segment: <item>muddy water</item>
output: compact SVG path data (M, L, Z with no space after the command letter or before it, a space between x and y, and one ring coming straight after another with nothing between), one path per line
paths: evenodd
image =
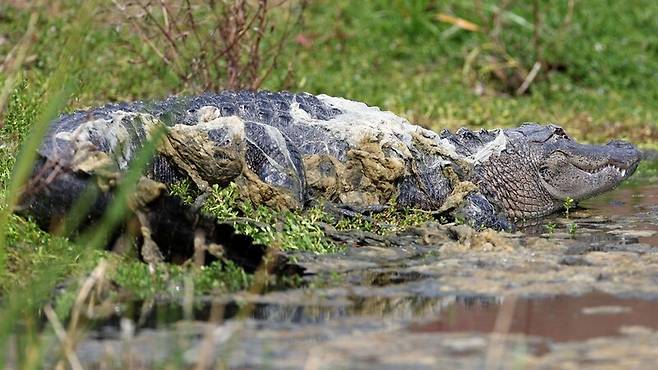
M658 302L652 300L626 299L594 292L581 296L560 296L539 299L525 298L509 298L505 304L495 303L456 304L448 308L444 314L438 315L436 320L409 326L412 332L426 333L435 332L493 332L518 333L548 338L558 342L579 341L597 337L621 335L620 329L627 326L641 326L658 330ZM505 327L496 327L496 323L505 315L509 316L510 324Z
M654 246L658 246L658 218L652 217L657 215L656 208L658 205L658 182L647 180L647 184L642 186L624 186L610 193L602 195L594 199L584 202L584 206L591 209L593 214L603 217L609 217L611 223L620 218L624 218L632 220L634 229L640 232L635 233L639 242L646 243Z
M161 302L145 311L138 302L131 308L117 307L117 314L109 320L97 322L89 337L78 345L77 352L83 364L99 367L126 363L146 367L176 361L185 366L209 364L235 368L312 369L351 369L558 368L655 368L658 356L658 182L650 175L583 204L582 208L545 220L543 224L516 234L472 233L461 227L432 225L380 243L353 248L340 255L318 257L310 255L297 256L308 272L305 287L259 295L243 293L227 297L207 297L197 302L187 311L176 301Z

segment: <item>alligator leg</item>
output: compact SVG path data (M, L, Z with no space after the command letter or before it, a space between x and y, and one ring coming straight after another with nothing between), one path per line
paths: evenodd
M498 230L512 231L516 228L507 218L497 211L495 207L484 196L479 193L471 193L465 197L463 201L452 213L456 220L460 220L476 229L490 228Z
M243 268L248 272L255 272L263 263L268 255L271 259L269 267L272 273L293 274L301 273L302 268L290 262L284 254L271 250L265 245L257 244L248 236L237 233L232 225L219 222L213 217L194 211L191 206L184 203L177 197L167 194L162 195L143 206L143 212L147 217L144 224L149 226L150 235L165 259L171 261L182 261L194 257L199 243L204 244L203 249L208 253L205 257L206 261L218 258L217 254L221 252L221 258L232 261ZM151 250L141 252L144 258L157 259L157 255L151 254ZM202 233L203 241L198 240Z

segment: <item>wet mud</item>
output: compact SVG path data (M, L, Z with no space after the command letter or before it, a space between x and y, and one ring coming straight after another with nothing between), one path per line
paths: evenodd
M294 257L306 270L303 287L261 294L241 293L220 297L203 297L188 307L177 301L155 302L150 310L143 310L144 302L135 302L131 308L117 306L113 318L95 323L87 338L75 348L82 363L95 368L116 366L150 367L175 361L186 367L264 368L281 369L488 369L509 368L532 369L653 369L658 359L658 189L656 177L646 177L582 204L581 208L549 218L513 234L488 231L476 232L465 226L433 223L394 235L336 231L334 237L352 245L344 253L326 256L299 254Z

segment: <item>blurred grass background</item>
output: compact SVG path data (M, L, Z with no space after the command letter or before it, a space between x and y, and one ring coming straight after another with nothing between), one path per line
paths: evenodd
M169 291L191 279L202 291L243 289L252 279L234 267L209 266L198 271L175 266L151 275L145 265L100 252L86 253L78 244L40 232L35 225L7 212L7 201L12 198L11 178L20 144L53 106L53 97L65 90L70 99L57 98L55 103L68 112L114 101L161 98L173 94L193 94L203 90L246 87L321 93L362 101L394 112L431 129L510 127L525 121L560 123L578 140L601 143L613 138L626 138L643 147L658 147L658 2L650 0L616 1L581 0L535 1L493 0L291 1L280 4L261 0L229 1L238 8L215 8L214 1L187 1L140 2L141 7L127 1L89 1L81 15L80 2L68 0L36 2L11 0L0 3L0 144L0 206L6 221L4 266L0 273L0 296L4 302L1 340L21 331L25 343L39 345L34 318L42 305L56 297L56 311L65 317L74 302L78 276L86 276L102 258L112 262L111 280L142 298ZM294 232L313 236L296 215L288 214L286 222ZM66 282L67 290L62 294L50 293L56 285ZM23 364L39 363L35 360L26 349ZM298 235L288 230L283 240L294 240ZM10 318L23 317L19 331ZM26 314L19 313L27 305L34 308ZM261 218L269 220L270 214L262 210ZM220 41L235 46L224 50Z
M323 93L363 101L403 115L413 122L433 128L484 127L512 126L524 121L556 122L568 127L575 136L590 141L602 141L613 136L628 137L641 144L653 144L658 137L656 118L658 94L658 4L652 0L619 1L513 1L509 0L395 1L332 1L316 0L308 3L301 22L290 31L272 74L259 87L274 90L282 89ZM79 85L68 109L89 107L111 101L157 98L176 93L197 93L203 85L183 80L146 45L127 20L129 11L117 12L112 3L98 2L92 23L79 47L86 64L77 73ZM62 36L76 23L74 1L55 1L42 8L35 43L26 59L19 95L38 96L43 92L46 77L56 68L56 57L63 44ZM0 56L5 55L26 31L31 9L4 4L2 8ZM274 45L276 33L285 26L283 10L300 4L290 1L267 14L275 31L263 41L265 49ZM522 96L513 94L536 62L541 62L541 69ZM214 88L228 87L219 75ZM200 54L204 49L191 47L190 52Z

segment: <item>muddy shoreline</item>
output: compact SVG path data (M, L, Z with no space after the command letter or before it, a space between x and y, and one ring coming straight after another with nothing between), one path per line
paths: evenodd
M335 255L296 254L296 261L307 269L302 287L258 295L244 292L222 297L202 297L186 309L179 301L155 302L150 310L142 310L143 302L136 302L130 314L118 311L113 319L97 323L75 350L83 364L93 368L129 365L139 368L176 361L185 366L223 366L227 368L320 369L350 369L555 368L652 368L658 359L655 349L658 344L658 237L658 187L654 177L631 183L583 204L582 208L558 215L513 234L489 231L477 232L463 225L431 223L386 237L360 232L345 232L342 236L346 243L357 246Z

